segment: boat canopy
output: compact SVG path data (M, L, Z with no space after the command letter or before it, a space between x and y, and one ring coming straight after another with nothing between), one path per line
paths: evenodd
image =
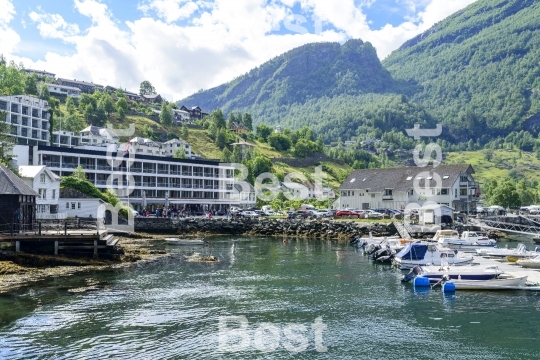
M428 249L428 246L424 244L414 243L409 243L395 256L402 259L413 260L423 260Z

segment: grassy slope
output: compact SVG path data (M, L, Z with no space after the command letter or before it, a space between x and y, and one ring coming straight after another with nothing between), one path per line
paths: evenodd
M446 163L450 164L467 163L472 165L476 173L474 176L476 181L485 184L487 180L496 179L501 180L507 177L510 171L514 168L520 172L527 180L532 181L536 180L540 182L540 171L534 169L534 167L540 168L540 162L532 153L522 152L522 156L520 160L518 150L494 150L493 157L490 162L485 159L485 150L477 151L459 152L447 153ZM516 161L516 165L514 167L514 157Z

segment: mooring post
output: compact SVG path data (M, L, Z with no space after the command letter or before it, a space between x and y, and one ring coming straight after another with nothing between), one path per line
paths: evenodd
M64 230L66 237L67 235L67 221L65 221L64 226Z
M12 238L14 234L14 223L13 221L11 225L11 229L10 234Z
M20 252L20 241L16 241L15 244L15 249L16 253Z
M38 233L40 237L42 234L42 225L41 221L39 222L38 223Z
M59 243L57 239L54 243L54 255L58 255L58 253Z
M97 258L98 256L98 240L94 240L94 258Z

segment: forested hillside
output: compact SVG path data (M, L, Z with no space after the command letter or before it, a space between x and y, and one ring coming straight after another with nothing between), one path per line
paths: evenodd
M299 128L307 124L324 137L325 142L376 137L393 130L402 131L416 122L427 124L441 123L446 127L442 137L451 144L465 143L471 140L482 145L497 137L504 137L513 131L528 130L535 136L540 128L540 69L538 62L540 51L540 2L532 0L480 0L437 24L426 32L410 40L380 63L371 44L356 40L349 41L341 46L335 43L319 43L306 45L279 56L231 82L210 90L200 92L178 103L189 105L200 105L208 111L219 107L226 113L233 111L249 112L254 115L255 126L262 122L273 125L281 124L293 128Z
M420 90L410 99L422 105L434 116L450 127L457 140L466 141L470 136L474 139L481 136L495 137L522 128L533 130L537 125L533 116L540 112L540 101L538 92L540 88L540 21L540 2L532 0L480 0L436 25L425 33L410 40L382 62L396 79L415 81Z

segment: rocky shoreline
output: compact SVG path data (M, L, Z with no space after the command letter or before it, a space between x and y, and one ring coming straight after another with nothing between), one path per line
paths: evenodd
M348 221L336 221L325 219L304 219L300 220L278 219L248 219L183 219L177 223L177 233L183 235L234 235L257 236L292 236L309 238L340 239L347 239L354 235L368 236L370 232L374 236L391 236L397 234L397 231L392 223L372 223Z

